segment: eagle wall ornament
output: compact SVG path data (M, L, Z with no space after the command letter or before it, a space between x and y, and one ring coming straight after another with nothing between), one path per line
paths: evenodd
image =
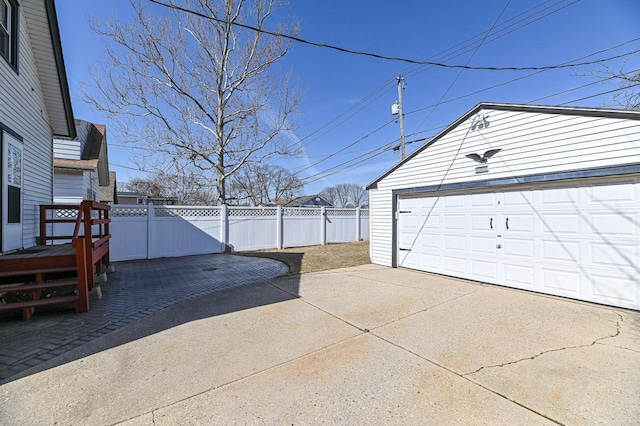
M485 152L482 156L476 153L468 154L465 156L481 164L481 166L476 167L476 174L484 173L488 173L488 167L487 163L490 158L502 150L503 149L497 148L499 149L492 149Z

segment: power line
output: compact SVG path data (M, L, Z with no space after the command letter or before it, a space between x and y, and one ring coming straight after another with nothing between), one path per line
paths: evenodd
M312 140L302 146L307 147L322 136L327 134L341 125L360 112L374 101L378 99L387 92L391 90L391 86L383 91L384 87L394 79L389 78L375 89L353 105L315 130L311 133L300 139L299 143L319 132L341 118L340 122ZM452 50L459 46L463 46L473 40L484 35L486 31L475 35L430 57L429 59L434 59L438 57L448 57L452 59L465 53L469 50L465 50L454 56L450 55L459 51L464 47L455 50L450 54L446 55L447 52ZM552 11L536 19L499 36L494 37L484 44L485 45L496 40L521 29L527 26L578 2L580 0L576 0L570 4L558 9ZM510 28L524 21L537 14L542 13L562 3L567 0L562 0L550 6L532 14L496 32L495 34ZM501 27L514 20L540 7L552 0L545 0L545 1L500 23L497 27ZM409 70L420 66L412 65L401 72L407 76L413 76L432 68L427 67L415 72ZM356 111L352 112L345 116L349 111L357 107L361 107ZM380 92L377 96L369 100L372 97L378 92Z
M467 60L465 67L469 64L473 58L477 53L491 32L495 27L509 6L512 0L508 0L506 4L492 25L486 33L471 55ZM442 95L438 101L435 105L430 111L427 115L417 127L420 128L430 117L436 109L441 103L445 97L450 91L464 71L464 69L460 69L454 79Z
M220 23L239 27L264 34L287 39L307 45L339 51L344 53L369 57L384 60L409 63L419 65L430 65L438 67L454 69L461 69L479 71L528 71L572 68L589 65L593 65L618 59L629 54L618 55L607 58L574 64L561 64L542 66L517 67L513 66L504 67L490 66L474 66L455 64L449 64L438 62L417 60L406 58L390 56L344 48L332 45L310 41L297 37L262 29L241 23L228 21L175 5L168 4L157 0L147 0L161 6L180 11Z

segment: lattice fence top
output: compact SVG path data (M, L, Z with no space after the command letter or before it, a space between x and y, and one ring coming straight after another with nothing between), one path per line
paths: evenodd
M327 216L334 216L332 217L341 216L350 216L355 217L357 213L357 209L349 208L331 208L333 209L328 209L326 210L327 214Z
M110 212L110 217L147 217L147 207L119 207L116 205L112 205Z
M295 216L299 217L304 216L321 216L321 209L313 208L283 208L283 216Z
M155 207L154 211L155 217L218 217L221 215L220 208L214 207Z
M228 216L233 217L243 217L270 216L277 216L277 208L273 208L269 207L265 208L257 207L259 208L241 207L229 207L228 210Z
M59 219L74 219L78 216L79 207L77 208L76 208L55 209L54 212L55 217Z
M361 217L369 217L370 215L370 210L366 209L362 209L364 210L361 210Z

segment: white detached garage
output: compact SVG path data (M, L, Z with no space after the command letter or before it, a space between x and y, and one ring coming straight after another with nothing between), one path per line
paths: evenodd
M370 193L371 259L373 263L395 267L403 267L626 308L640 309L640 112L604 109L481 103L368 186Z

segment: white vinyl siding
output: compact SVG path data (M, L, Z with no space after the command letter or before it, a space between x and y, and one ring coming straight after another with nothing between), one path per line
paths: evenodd
M63 204L78 204L85 199L89 199L88 194L93 192L97 199L99 190L97 174L95 171L78 171L76 172L64 170L56 170L54 176L54 203Z
M49 119L45 105L30 45L30 40L23 14L21 14L19 42L19 74L4 60L0 61L0 86L2 90L0 97L0 121L23 138L24 156L23 209L23 247L35 246L39 231L39 205L51 203L53 174L52 159L52 133L48 124Z
M81 160L82 158L81 144L79 140L75 140L55 139L53 146L53 152L55 158L76 160Z
M473 116L461 124L378 183L378 189L397 189L529 175L636 163L640 163L640 121L633 120L540 113L488 110L482 109L490 125L484 129L471 131ZM475 169L479 164L465 156L474 152L481 155L488 150L496 148L503 149L488 161L489 173L476 174Z
M370 205L370 255L372 263L388 266L392 266L392 215L391 211L392 207L392 192L388 190L378 190L374 189L369 191Z

